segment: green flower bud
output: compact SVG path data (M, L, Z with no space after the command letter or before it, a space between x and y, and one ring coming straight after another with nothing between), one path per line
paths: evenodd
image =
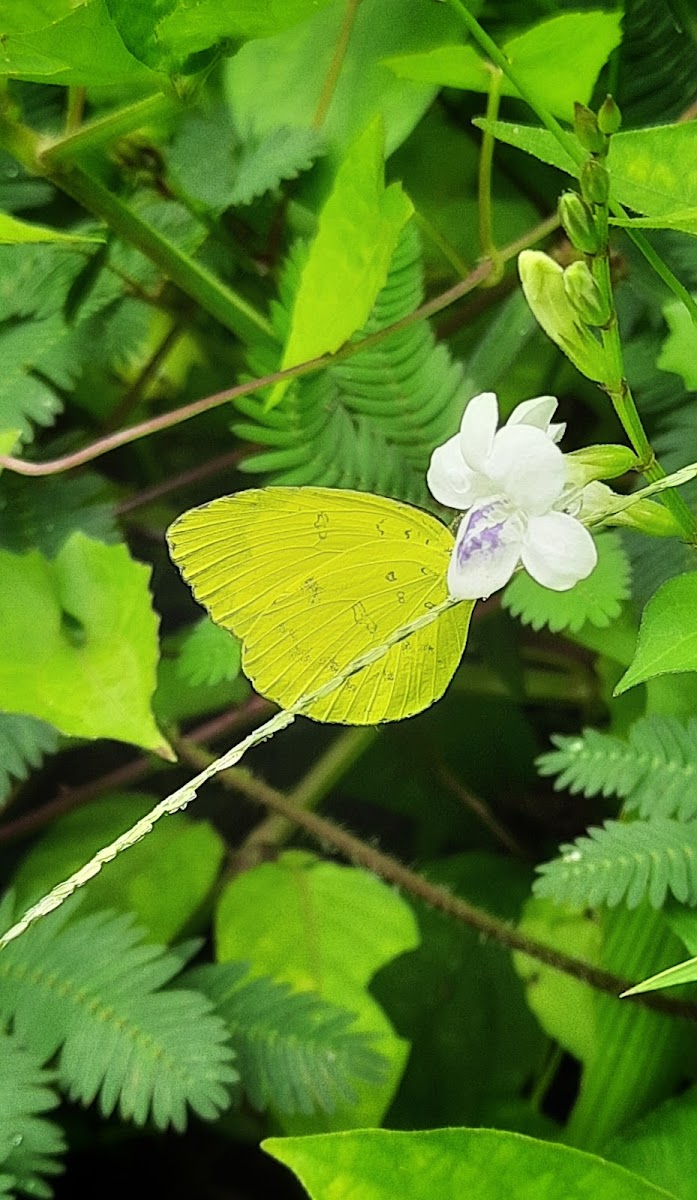
M591 159L584 163L581 169L580 178L582 193L585 200L592 204L603 205L607 203L609 196L609 175L604 165L596 159Z
M576 101L574 107L574 130L578 139L585 148L594 154L605 154L607 146L605 138L598 125L598 119L591 109Z
M581 487L593 481L615 478L637 468L639 464L638 458L629 447L616 444L596 444L565 454L565 459L570 482Z
M618 132L621 126L621 113L619 108L612 96L608 94L605 99L598 112L597 119L597 124L602 134L609 136Z
M544 252L528 250L519 254L518 263L519 273L524 293L531 311L545 332L563 351L580 371L593 381L601 385L609 381L610 371L605 352L598 338L581 322L566 293L562 268Z
M601 248L600 240L592 212L589 207L581 197L574 192L564 192L560 198L559 203L559 214L562 225L573 246L578 250L587 254L596 254Z
M660 503L649 499L639 500L630 507L608 518L606 524L633 530L655 537L679 537L684 536L684 532L670 510Z
M564 285L567 297L582 321L588 326L605 326L610 319L611 309L609 303L603 296L586 263L582 261L575 261L564 272Z

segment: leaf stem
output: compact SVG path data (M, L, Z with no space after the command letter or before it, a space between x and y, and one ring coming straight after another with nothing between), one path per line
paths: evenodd
M73 160L85 151L98 149L112 141L142 127L148 121L168 114L173 108L173 100L162 93L156 93L125 107L117 109L76 129L69 129L66 120L66 135L42 146L38 154L39 163L45 168L51 170L64 162Z
M339 34L322 88L312 123L313 127L318 131L322 128L333 98L339 80L361 0L346 0L346 7Z
M75 134L79 130L82 123L84 111L86 95L86 90L84 86L70 86L68 89L68 94L65 124L65 133L68 137Z
M495 137L488 127L483 134L479 158L478 181L478 220L480 248L483 256L491 261L494 267L484 286L495 286L501 279L503 272L503 263L496 248L493 231L492 192L492 178ZM503 71L498 66L490 69L490 82L487 100L486 116L487 122L493 122L497 119L500 100Z
M0 455L0 467L27 476L42 476L60 473L78 467L118 448L152 434L175 426L228 402L263 389L274 383L313 373L377 345L419 321L435 315L475 289L493 269L493 265L485 259L465 278L395 323L363 339L349 342L336 353L324 355L297 365L221 391L128 428L99 439L78 451L41 463L31 462L8 455ZM505 262L515 258L521 250L536 243L558 228L558 218L555 214L543 221L500 251L500 257Z

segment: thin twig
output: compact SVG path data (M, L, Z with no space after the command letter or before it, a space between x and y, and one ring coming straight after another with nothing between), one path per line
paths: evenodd
M116 505L116 514L123 515L149 504L175 491L237 466L245 453L242 448L237 448L188 470L184 471L125 498Z
M41 807L13 820L0 825L0 844L21 839L36 832L63 814L90 802L105 793L132 784L151 773L162 769L162 762L152 756L142 755L79 787L61 788L57 797ZM201 724L187 734L187 741L193 744L210 742L224 734L249 728L268 717L275 706L261 697L255 696L243 706L225 712Z
M289 368L221 391L136 425L101 438L79 451L42 463L34 463L8 455L0 455L0 467L26 476L41 476L57 474L78 467L118 448L147 436L175 426L228 402L263 389L275 383L313 373L377 345L421 320L425 320L446 308L481 284L494 269L492 262L483 261L468 276L395 323L360 340L349 342L334 354L326 354ZM499 256L507 262L522 250L539 241L558 227L557 215L546 219L501 251Z
M312 122L314 129L318 130L322 128L337 86L348 48L358 9L362 0L347 0L345 12L337 41L330 62Z
M436 775L447 789L458 801L463 807L472 813L500 844L516 857L529 862L531 857L529 853L515 838L496 817L483 800L469 791L443 763L438 763L435 768Z
M514 927L431 882L393 857L382 852L325 818L294 806L283 793L236 766L219 772L218 777L225 786L238 791L303 829L322 845L330 845L343 856L443 913L512 951L518 951L617 999L630 986L621 978L603 969L564 953L525 935ZM697 1022L697 1004L651 993L625 998L668 1015ZM192 764L202 769L211 765L212 759L205 750L191 746L187 756Z

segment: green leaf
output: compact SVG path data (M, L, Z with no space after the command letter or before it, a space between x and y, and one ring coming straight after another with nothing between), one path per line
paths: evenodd
M336 363L316 377L296 380L279 408L268 412L261 397L241 397L236 406L250 419L232 426L238 435L270 449L250 455L242 464L245 471L270 473L273 484L339 486L371 491L428 507L433 504L424 479L431 452L457 429L466 399L477 392L476 378L465 381L463 370L426 322L415 323L370 349ZM400 320L416 309L423 300L423 277L420 237L412 221L404 228L390 265L388 278L360 335L367 336ZM286 262L280 284L281 300L275 307L274 317L280 340L285 337L291 305L303 259L303 246L298 243ZM263 375L271 365L256 354L250 360L254 374ZM491 361L485 339L486 383L492 386ZM508 305L505 310L507 335L514 316ZM518 304L532 321L523 297L517 296ZM307 456L307 444L313 444L313 456ZM476 376L479 364L470 362Z
M541 105L556 116L569 120L573 119L574 101L588 104L600 69L621 40L621 13L593 11L563 13L535 25L501 45L502 52ZM492 75L490 67L473 46L448 45L439 47L427 53L387 59L385 64L398 76L420 82L489 93ZM500 94L518 97L517 88L503 75Z
M365 871L324 862L305 852L284 852L276 863L264 864L233 880L222 894L215 920L217 959L249 961L253 975L264 974L303 991L314 990L318 996L356 1015L356 1030L373 1035L375 1048L389 1060L389 1074L383 1086L358 1086L359 1104L341 1107L334 1119L318 1118L304 1120L302 1129L343 1128L378 1123L395 1089L406 1059L406 1048L367 989L375 971L393 958L418 944L418 933L412 911L396 892ZM298 1117L292 1124L298 1129Z
M697 1174L694 1169L694 1148L697 1137L697 1089L692 1087L688 1092L667 1101L645 1117L631 1126L609 1145L606 1152L608 1157L657 1185L669 1188L678 1200L697 1200Z
M320 134L312 128L298 128L281 126L269 132L259 143L246 143L235 169L235 178L229 194L229 203L233 205L250 205L253 200L278 187L280 182L297 178L304 171L309 170L319 156L323 154L323 144Z
M399 1033L412 1044L408 1065L387 1119L390 1127L412 1128L427 1120L429 1125L490 1124L497 1108L518 1096L542 1064L546 1042L528 1006L508 955L492 943L483 943L479 935L444 917L420 901L415 906L421 932L421 946L381 968L370 989L389 1014ZM530 887L530 870L513 861L491 853L464 853L422 867L429 879L505 920L515 922ZM453 1070L454 1046L463 1069Z
M525 986L528 1003L544 1031L582 1063L591 1061L598 1051L597 1008L593 992L583 983L548 965L521 953L514 953L513 964ZM523 935L597 966L601 962L602 932L598 922L593 916L532 895L525 904L519 930Z
M657 973L628 990L626 995L640 994L668 987L688 984L697 981L697 957L693 957Z
M664 342L656 364L659 369L666 372L672 372L682 377L686 390L697 390L697 329L690 314L682 302L676 299L668 302L663 309L664 315L670 331Z
M26 321L18 324L9 320L0 327L0 351L3 363L3 374L0 383L0 431L19 431L21 441L30 441L33 437L33 425L50 426L63 407L61 399L48 379L34 370L44 353L50 353L65 336L65 324L61 314L55 313L44 320Z
M181 967L181 956L154 945L145 945L130 916L103 911L75 919L75 902L70 902L15 940L0 957L0 1013L5 1021L12 1019L14 1032L44 1062L59 1053L56 1075L70 1098L88 1106L98 1099L101 1115L108 1116L118 1108L121 1118L142 1126L149 1118L159 1130L171 1126L182 1131L186 1124L188 1105L203 1119L214 1119L229 1103L229 1087L238 1078L230 1063L232 1055L223 1022L212 1013L210 1002L197 991L165 987ZM3 929L12 919L11 904L4 903L0 917Z
M228 632L205 616L187 633L182 642L177 663L177 671L180 677L193 687L204 685L212 686L223 681L234 681L239 674L241 666L241 649L239 641Z
M343 159L350 145L376 114L384 120L388 155L406 138L429 106L435 94L435 88L397 79L381 62L386 56L426 50L459 36L460 24L446 5L409 0L362 0L358 8L342 69L321 133L335 165ZM332 0L311 19L277 36L247 42L226 67L226 88L235 126L254 145L281 126L307 128L312 126L318 102L340 34L346 11L346 0Z
M33 717L0 712L0 804L4 803L10 793L13 779L23 781L29 776L29 768L36 768L40 766L44 755L55 753L58 745L58 735L51 726Z
M611 181L611 194L616 200L640 213L656 217L669 216L677 210L697 208L697 164L693 165L694 132L688 121L676 124L617 133L611 138L607 162ZM551 133L544 129L498 121L493 122L476 118L475 124L492 132L499 140L516 147L572 175L577 175L578 167L570 153L565 152Z
M598 563L591 575L566 592L555 592L541 586L525 572L519 572L507 587L503 596L503 605L525 625L530 625L535 631L547 626L554 634L564 629L575 634L586 622L601 629L607 626L620 614L622 602L630 596L630 565L619 536L613 533L600 533L595 539L598 552Z
M662 906L669 890L681 903L697 904L697 825L660 817L645 821L606 821L601 828L589 827L587 836L577 838L574 843L560 846L560 857L538 867L539 877L532 886L535 895L552 899L557 903L578 907L605 905L612 908L623 902L632 910L646 898L655 909Z
M230 962L204 966L189 973L184 981L208 997L224 1020L230 1034L243 1087L254 1107L264 1110L270 1106L285 1114L324 1112L333 1113L338 1105L356 1103L353 1084L357 1078L376 1084L384 1080L386 1060L373 1049L371 1036L354 1030L354 1017L345 1010L318 998L315 992L298 992L269 978L247 979L248 967L245 963Z
M169 758L170 750L155 723L150 709L158 654L157 619L152 609L148 589L149 569L131 560L125 545L106 546L76 532L64 545L55 560L49 561L36 551L20 556L0 550L0 693L5 711L31 714L49 722L67 735L92 738L109 737L139 745Z
M0 1162L3 1172L8 1172L13 1179L12 1194L16 1191L35 1197L51 1197L53 1190L41 1176L57 1174L63 1169L58 1157L65 1149L65 1140L61 1129L43 1115L58 1106L59 1100L52 1088L54 1073L43 1070L36 1054L26 1049L18 1037L2 1031L0 1035Z
M19 220L5 213L0 212L0 245L9 244L51 242L59 242L72 244L91 243L102 243L106 240L104 235L71 234Z
M610 224L622 228L631 228L669 229L692 234L697 234L697 208L688 208L658 217L610 218Z
M37 548L48 558L54 557L68 538L77 530L96 540L112 544L119 540L111 489L106 480L96 474L87 472L76 475L28 478L8 472L0 483L0 546L17 554Z
M649 601L643 612L635 655L628 669L614 690L616 696L639 684L662 674L697 670L697 573L688 573L668 580Z
M158 824L150 834L83 887L81 914L107 908L133 914L142 928L147 931L149 941L168 943L183 932L202 907L215 884L225 851L223 841L208 822L192 820L184 814L174 814L170 820ZM23 859L12 881L19 908L28 907L127 829L154 807L156 796L114 792L57 819Z
M283 369L337 349L367 321L378 294L386 282L390 263L402 229L414 209L398 183L385 188L383 160L384 134L381 120L375 119L353 144L337 173L332 190L319 216L318 229L302 269L291 315L290 327L281 363ZM277 384L272 393L270 407L279 402L287 388L287 384Z
M581 736L554 735L551 740L557 749L538 758L537 766L541 776L556 776L554 783L555 790L569 789L572 794L582 793L586 797L615 795L623 799L626 810L635 811L642 819L653 816L676 817L682 821L689 821L697 815L697 720L690 720L685 727L675 716L652 714L633 723L629 730L628 740L593 729L586 729Z
M586 1200L590 1196L604 1200L666 1200L671 1195L621 1167L575 1149L514 1134L484 1129L444 1129L421 1132L366 1130L303 1138L268 1139L261 1145L270 1154L293 1169L313 1200L393 1200L395 1179L399 1180L399 1200L461 1200L464 1196L482 1200L554 1200Z
M81 86L147 82L149 73L127 50L109 15L104 0L88 0L71 5L50 5L39 20L40 7L35 4L26 7L21 0L10 0L3 10L3 17L9 8L11 27L0 43L0 75L44 83Z

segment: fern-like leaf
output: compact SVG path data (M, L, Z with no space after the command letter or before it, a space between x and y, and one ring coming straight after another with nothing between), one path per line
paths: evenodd
M262 397L243 397L236 406L250 419L233 426L239 436L270 449L246 458L243 470L267 473L272 484L315 485L359 488L429 506L434 505L425 486L425 473L432 450L455 431L470 392L466 391L462 366L453 362L445 345L438 344L428 324L419 321L375 346L329 368L317 376L299 380L287 391L282 406L267 412ZM413 312L423 297L420 245L416 228L408 224L394 255L389 275L360 338L380 330ZM273 307L272 316L279 339L283 343L303 253L300 247L290 257L281 287L281 301ZM249 361L256 375L275 369L277 363L256 355Z
M685 726L674 716L651 715L633 723L627 740L588 728L580 737L554 736L555 750L541 756L536 763L542 776L555 776L555 790L568 789L574 794L616 796L623 800L627 808L643 818L656 816L671 817L686 821L697 816L697 719L693 719Z
M513 615L537 631L546 626L553 632L565 630L576 633L587 621L597 627L605 627L619 615L622 601L630 594L630 573L629 562L617 534L606 532L597 535L598 563L591 575L566 592L555 592L541 586L524 571L516 575L504 592L503 604Z
M661 907L669 890L680 903L697 904L697 823L685 824L671 819L655 818L648 821L619 822L607 821L602 828L590 828L588 834L560 847L560 857L539 867L540 876L533 885L534 894L574 907L615 906L624 901L629 909L635 908L646 898L655 909Z
M203 685L211 686L221 682L234 680L239 674L241 662L240 642L227 631L206 616L197 622L186 635L182 643L177 661L177 674L192 687Z
M0 1032L0 1166L6 1182L6 1191L0 1185L0 1196L20 1192L39 1197L51 1197L52 1189L43 1177L59 1173L62 1169L59 1157L66 1147L62 1130L43 1115L58 1105L59 1099L51 1087L53 1076L42 1068L36 1056L26 1050L16 1037Z
M55 753L58 745L58 733L49 725L31 716L0 713L0 804L4 803L10 792L13 780L21 781L27 778L30 768L39 767L45 754Z
M310 1114L316 1111L333 1112L338 1104L351 1104L356 1099L352 1084L357 1079L378 1082L384 1077L386 1062L371 1044L371 1037L352 1028L354 1016L310 992L294 992L287 985L266 977L249 979L247 964L231 962L198 968L186 978L210 999L228 1027L236 1053L243 1087L255 1108L264 1109L271 1104L280 1112Z
M212 1013L209 1000L191 989L171 989L164 987L181 968L181 957L144 942L131 917L102 911L74 920L75 906L69 903L10 944L0 956L0 1017L12 1020L15 1034L44 1062L59 1052L57 1079L71 1098L90 1105L98 1096L101 1113L108 1115L118 1108L119 1114L141 1126L150 1116L157 1128L185 1127L187 1104L200 1116L212 1120L229 1104L229 1087L237 1078L231 1064L233 1056L223 1021ZM4 929L12 922L11 899L0 909L0 923Z

